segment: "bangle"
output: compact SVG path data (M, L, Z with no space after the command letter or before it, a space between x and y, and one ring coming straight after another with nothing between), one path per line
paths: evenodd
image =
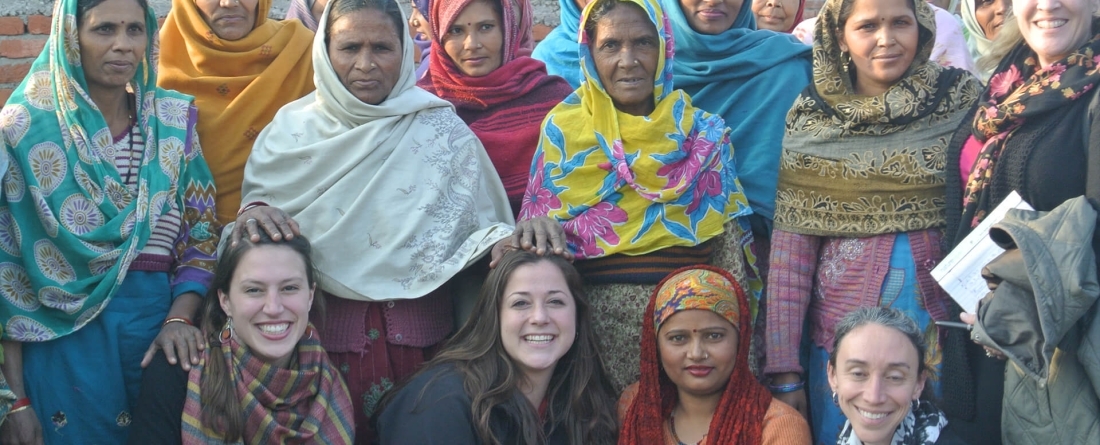
M249 203L244 206L237 212L237 216L239 217L249 210L256 207L268 206L268 204L262 201L254 201Z
M27 397L23 397L23 398L16 400L7 414L10 414L25 410L31 407L31 400Z
M193 322L189 319L184 317L172 317L167 319L162 323L162 327L174 322L178 322L186 324L190 326L194 326Z
M794 392L803 389L805 382L803 381L799 381L797 382L784 384L774 385L768 385L770 392L777 394L781 394Z

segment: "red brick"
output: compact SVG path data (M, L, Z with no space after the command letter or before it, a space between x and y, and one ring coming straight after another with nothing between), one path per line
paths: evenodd
M27 24L28 33L39 35L48 35L51 30L52 19L50 16L38 15L32 15L28 17Z
M0 84L9 83L20 83L25 78L31 67L31 61L14 63L0 65Z
M12 59L17 59L37 57L41 52L48 38L42 37L28 39L10 39L0 40L0 57Z
M18 17L0 17L0 35L21 35L25 33L25 27L22 19Z
M0 88L0 104L6 104L7 100L9 99L13 92L13 90L12 89L8 89Z
M533 36L535 41L538 42L542 41L554 28L546 25L540 24L536 24L533 28Z

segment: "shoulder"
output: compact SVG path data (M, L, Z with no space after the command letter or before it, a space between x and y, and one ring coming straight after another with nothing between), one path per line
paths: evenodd
M631 406L639 391L640 386L638 382L635 382L624 389L619 399L617 407L618 419L621 425L622 424L630 407Z
M462 378L453 365L440 365L422 373L411 380L395 394L393 398L379 415L377 425L382 445L410 443L437 444L464 444L477 442L477 434L474 428L470 399L464 391Z
M762 436L764 445L808 445L812 441L808 424L804 417L797 410L783 402L773 398L763 419L763 432Z

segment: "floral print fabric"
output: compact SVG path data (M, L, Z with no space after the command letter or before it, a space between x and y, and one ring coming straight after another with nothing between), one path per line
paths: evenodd
M654 317L654 329L659 332L661 324L677 312L692 309L711 310L735 326L739 327L740 310L730 281L719 273L705 269L692 269L678 274L665 280L665 285L657 290Z

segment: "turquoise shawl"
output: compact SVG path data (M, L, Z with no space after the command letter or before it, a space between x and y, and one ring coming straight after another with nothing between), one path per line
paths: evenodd
M674 71L675 83L692 97L694 105L704 110L721 115L729 127L739 177L754 212L770 220L774 213L774 202L786 115L797 96L811 81L811 47L800 42L792 36L765 30L757 32L755 18L751 10L751 0L744 1L737 19L730 29L718 35L700 34L691 28L677 0L659 0L672 23L676 44Z
M562 77L576 90L585 78L580 67L580 58L578 50L578 44L580 29L581 11L573 0L560 0L560 24L549 33L535 48L532 54L533 58L544 62L548 73Z

